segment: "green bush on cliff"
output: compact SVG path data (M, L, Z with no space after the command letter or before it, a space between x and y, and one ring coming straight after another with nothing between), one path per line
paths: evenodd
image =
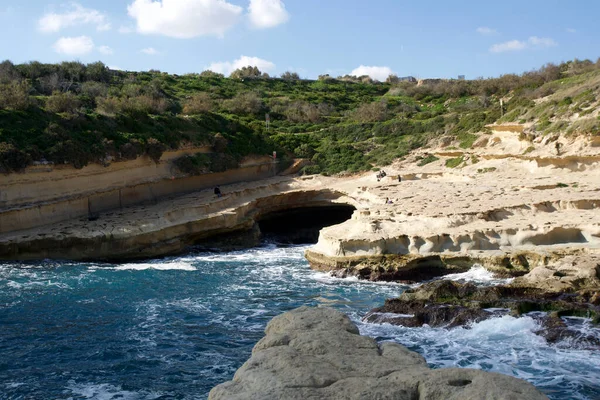
M136 72L111 70L102 63L65 62L58 64L30 63L15 65L8 61L3 62L0 75L0 142L5 144L2 168L4 172L12 172L33 161L49 161L81 167L93 162L105 163L110 159L130 159L146 155L159 162L163 151L194 146L213 146L216 155L210 161L210 170L229 168L248 155L267 155L276 150L281 158L303 157L312 159L314 163L308 170L331 174L369 170L374 165L385 165L441 135L448 135L458 139L460 148L470 148L486 124L497 122L501 118L500 99L505 99L505 119L537 122L537 130L562 130L599 134L597 121L580 124L556 120L556 115L577 111L583 114L594 108L600 95L597 89L585 83L596 79L600 72L596 64L576 60L558 65L547 65L537 71L530 71L521 75L509 74L497 78L467 81L441 80L425 81L419 84L392 79L382 83L363 78L322 76L319 80L303 80L291 73L279 78L270 78L254 67L240 69L230 78L206 70L199 74L171 75L157 71ZM187 159L188 169L194 172L208 168L203 161L198 164ZM545 96L551 96L543 102L533 101ZM562 96L561 88L568 88L570 92ZM270 118L268 130L265 121L267 112Z

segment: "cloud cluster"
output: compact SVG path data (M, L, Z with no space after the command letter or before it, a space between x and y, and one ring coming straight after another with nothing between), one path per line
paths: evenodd
M370 77L375 80L381 81L385 81L389 75L393 74L391 68L384 66L367 66L361 65L352 71L350 75L359 77L360 76L368 75Z
M157 50L152 47L147 47L149 48L145 48L141 50L139 51L147 55L158 55L159 53Z
M242 20L244 11L242 7L231 3L226 0L134 0L127 8L129 16L135 20L137 32L144 34L154 34L183 39L204 36L215 36L222 37L225 33ZM289 15L282 0L250 0L247 16L252 26L260 29L273 27L284 23L289 19Z
M190 38L208 35L223 36L225 32L237 23L243 11L242 7L237 6L224 0L136 0L126 8L129 15L136 20L137 32L144 34L159 34L176 38Z
M209 70L226 75L230 75L234 71L243 67L250 66L255 66L262 72L271 72L276 68L275 64L269 61L256 57L251 57L242 55L241 57L237 59L232 62L216 62L211 64L206 68Z
M74 56L84 55L90 53L94 49L94 45L93 41L90 37L86 36L80 36L78 37L61 37L55 42L53 46L54 50L58 53L67 55Z
M554 47L558 45L553 39L534 36L530 36L526 41L514 40L492 45L489 50L490 52L495 53L499 53L511 51L518 51L528 49L540 49L545 48Z
M250 0L250 4L248 9L250 22L256 28L262 29L274 27L289 21L289 13L286 11L285 6L281 0Z
M77 3L71 3L69 10L62 14L56 13L46 13L38 22L38 27L41 32L48 33L52 33L57 32L65 28L78 25L83 25L88 24L95 25L97 30L100 31L109 30L111 26L105 15L96 10L85 8Z
M486 27L478 27L476 30L476 32L482 35L493 35L498 34L498 31L492 28Z
M104 45L96 47L92 39L87 36L79 36L77 37L61 37L52 46L55 52L59 54L63 54L69 56L82 56L90 53L95 49L103 55L111 55L114 53L113 49L108 46Z

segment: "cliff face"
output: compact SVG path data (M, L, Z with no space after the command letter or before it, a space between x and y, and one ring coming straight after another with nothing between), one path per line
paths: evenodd
M179 252L188 246L218 235L251 230L259 219L265 214L287 209L344 204L352 200L343 198L343 193L320 188L316 190L312 189L310 183L306 184L287 178L277 177L252 184L246 183L222 186L223 196L219 198L213 195L212 189L178 197L154 204L128 207L101 214L97 220L90 221L86 218L67 221L37 228L0 235L0 259L39 259L43 258L92 259L131 259L152 257Z
M164 153L158 165L147 157L141 157L136 160L114 163L106 167L98 165L90 165L79 170L66 166L38 166L29 168L23 173L0 176L0 233L28 229L128 206L148 202L155 202L162 198L235 182L250 181L267 178L275 175L276 166L268 156L247 160L241 164L240 168L223 172L189 177L180 175L172 166L172 160L188 153L207 152L210 148L201 148L168 152Z
M522 380L499 374L470 369L454 368L431 370L423 357L398 344L388 343L377 344L374 339L360 335L357 327L343 313L327 308L314 308L302 307L276 317L266 326L266 336L257 343L250 358L236 373L233 380L217 386L209 394L209 400L284 399L397 399L460 400L499 399L548 399L530 384Z

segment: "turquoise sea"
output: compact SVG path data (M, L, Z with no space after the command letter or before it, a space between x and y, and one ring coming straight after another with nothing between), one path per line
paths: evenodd
M212 387L229 379L250 355L252 347L262 336L265 325L274 316L302 305L321 305L334 307L348 313L359 325L361 332L381 340L393 340L423 354L432 366L438 368L454 366L478 368L510 374L532 382L553 399L600 399L600 353L574 348L568 343L549 345L533 332L538 327L532 318L501 317L459 329L405 328L359 322L366 312L406 289L404 285L363 282L352 279L338 279L311 270L302 255L307 246L281 246L266 244L260 248L226 253L194 252L182 256L135 263L111 264L46 261L33 263L0 263L0 399L204 399ZM488 284L494 281L482 268L452 278ZM584 319L572 319L568 322L586 332L600 333Z

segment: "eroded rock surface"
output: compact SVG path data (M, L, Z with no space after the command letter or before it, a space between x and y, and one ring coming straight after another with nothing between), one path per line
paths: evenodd
M532 385L522 380L499 374L470 369L458 369L454 368L433 370L428 367L424 358L396 343L383 343L379 345L371 338L359 335L357 327L342 313L332 309L302 307L276 317L266 326L266 336L257 343L250 358L236 373L233 380L217 386L209 393L210 400L326 399L452 400L507 399L548 399Z
M387 300L383 306L372 310L364 317L367 322L378 323L386 323L411 327L419 327L426 324L433 327L449 327L464 326L496 316L509 314L518 316L537 311L542 312L531 314L540 324L541 328L536 332L546 338L548 342L554 343L567 340L576 347L600 349L600 340L593 335L584 334L569 327L560 317L573 316L591 318L594 325L600 322L600 307L597 300L599 291L595 290L586 290L571 293L551 292L539 288L519 286L478 287L471 283L464 283L442 280L428 283L414 289L409 289L396 298Z

